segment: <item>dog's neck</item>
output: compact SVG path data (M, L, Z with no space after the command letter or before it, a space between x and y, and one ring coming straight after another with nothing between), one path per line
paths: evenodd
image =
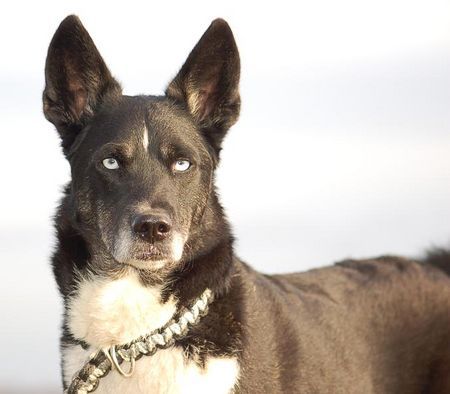
M221 243L203 255L185 265L178 271L171 274L165 284L151 285L141 278L146 274L129 267L122 271L120 275L108 276L89 273L82 274L78 280L76 292L68 297L67 304L67 325L70 332L76 339L81 340L96 348L105 347L128 342L151 331L161 327L174 317L177 311L187 306L206 289L210 289L215 297L221 298L227 291L230 285L233 267L231 242L225 238Z
M198 256L170 275L167 286L164 287L163 294L163 298L168 299L172 294L184 305L186 305L206 288L210 288L216 297L220 297L226 293L230 285L233 269L233 264L232 239L224 239L220 243L203 255Z

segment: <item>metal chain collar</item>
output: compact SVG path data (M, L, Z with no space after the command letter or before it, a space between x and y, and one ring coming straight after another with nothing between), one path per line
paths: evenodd
M159 349L165 349L173 345L176 340L182 338L187 334L189 327L198 323L201 317L205 316L208 312L208 306L213 300L213 295L210 289L206 289L202 294L187 311L183 313L179 319L175 322L171 321L163 327L136 339L129 343L121 345L114 345L108 348L101 349L92 354L88 362L75 374L70 385L64 392L67 394L86 394L95 391L100 382L100 379L104 377L114 368L124 377L131 377L134 371L135 362L143 356L151 356ZM129 370L125 372L120 365L125 361L130 363Z

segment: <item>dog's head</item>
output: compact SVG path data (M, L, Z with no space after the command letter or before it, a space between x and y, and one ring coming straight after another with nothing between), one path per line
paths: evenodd
M46 84L43 96L44 112L47 119L54 124L61 138L63 150L71 165L72 179L69 196L74 222L78 230L96 252L100 250L117 264L131 265L140 269L159 270L174 266L182 260L193 234L192 227L203 220L213 188L213 175L224 134L239 116L240 100L238 88L240 63L237 49L231 30L224 20L215 20L200 39L177 75L167 88L165 96L123 96L120 85L112 76L89 35L77 17L69 16L61 23L50 44L45 69Z

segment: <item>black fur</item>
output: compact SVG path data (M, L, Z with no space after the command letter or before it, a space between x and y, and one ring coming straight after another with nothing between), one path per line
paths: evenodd
M439 268L445 272L450 275L450 251L445 249L440 248L436 248L429 251L426 256L424 260L428 263Z
M239 115L239 55L231 30L223 19L214 21L189 56L179 73L169 85L165 96L123 96L119 85L112 77L93 42L77 17L71 16L63 21L50 44L46 66L46 85L43 97L45 115L56 127L61 137L63 149L72 167L72 181L66 188L56 219L58 245L53 258L53 271L65 305L77 290L76 275L89 271L93 275L117 277L129 268L128 259L122 264L116 256L117 229L126 229L139 212L137 206L144 204L147 210L169 218L174 228L187 235L181 260L160 269L151 269L152 258L146 268L136 268L144 285L164 284L164 300L173 295L186 306L208 286L217 297L208 314L177 346L183 346L188 354L200 351L200 360L206 360L209 355L238 357L241 371L236 393L450 393L450 266L450 253L442 251L430 255L426 263L390 257L361 261L346 261L331 267L298 274L268 276L255 271L237 258L233 251L233 238L214 189L214 170L217 164L222 140ZM150 247L140 239L132 238L131 255L157 250L159 256L169 253L164 241ZM181 157L194 163L185 174L173 174L171 163ZM102 167L102 159L115 157L121 166L114 173ZM149 149L145 153L138 135L144 124L149 133ZM64 322L62 345L78 342Z

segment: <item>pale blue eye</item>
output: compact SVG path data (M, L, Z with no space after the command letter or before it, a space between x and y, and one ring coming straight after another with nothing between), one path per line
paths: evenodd
M178 159L173 165L174 170L178 172L183 172L189 169L191 165L191 164L188 160L182 159Z
M117 160L113 158L107 158L103 160L102 163L103 164L105 168L112 170L118 169L119 168L119 164Z

